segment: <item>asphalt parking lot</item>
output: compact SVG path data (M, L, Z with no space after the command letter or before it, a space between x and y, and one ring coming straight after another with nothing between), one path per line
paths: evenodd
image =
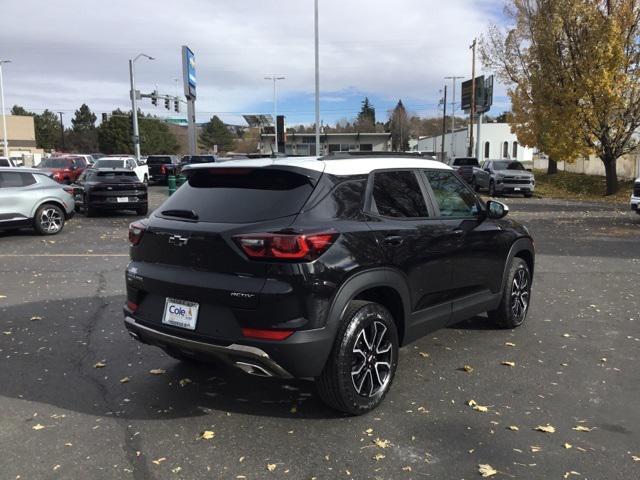
M622 206L535 199L507 198L512 216L528 225L536 240L537 260L532 305L526 325L514 331L494 330L482 316L443 330L402 349L394 386L383 405L371 414L357 418L342 416L322 405L312 383L259 379L223 367L199 368L181 364L156 349L133 342L123 328L124 269L128 260L127 227L135 215L112 215L95 218L75 217L58 236L44 238L27 232L0 235L0 412L1 479L77 478L108 479L285 479L465 479L480 478L479 465L487 464L497 471L493 478L550 479L640 479L640 292L640 218ZM153 186L151 200L157 206L165 189Z

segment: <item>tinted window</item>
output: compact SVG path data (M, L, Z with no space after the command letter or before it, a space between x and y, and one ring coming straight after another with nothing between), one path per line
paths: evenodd
M432 189L434 194L434 199L438 206L442 217L463 217L476 215L477 211L477 200L475 195L451 172L424 171Z
M147 160L147 164L151 165L158 164L167 164L172 163L172 160L170 156L149 156Z
M410 171L377 172L374 177L372 207L372 211L384 216L393 217L428 217L428 212L424 198L416 175Z
M99 171L94 174L95 175L94 180L97 181L109 181L113 180L122 181L136 181L137 177L136 173L132 171Z
M241 168L215 169L194 170L189 176L188 182L176 191L158 210L195 210L201 222L242 223L260 221L282 217L298 213L313 190L313 186L306 176L291 171L268 168Z
M94 164L94 168L122 168L123 166L123 161L121 160L107 159L99 159L101 160L97 160Z
M193 164L198 163L211 163L215 162L215 157L213 156L199 155L196 155L192 156L187 156L183 157L182 162L187 163Z
M10 172L0 172L0 188L20 187L32 185L36 183L36 181L32 174L28 173Z
M517 161L493 161L493 168L496 170L525 170L524 165Z
M59 157L58 158L54 157L49 157L51 158L44 159L39 166L41 168L69 168L73 164L73 160L71 158Z
M0 158L0 166L5 167L9 167L12 165L9 162L9 160L5 158Z
M478 160L475 158L456 158L454 161L453 165L456 166L478 166Z

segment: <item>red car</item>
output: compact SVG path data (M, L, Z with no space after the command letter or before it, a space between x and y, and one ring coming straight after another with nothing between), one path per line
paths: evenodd
M52 177L60 183L69 184L74 183L87 166L86 158L79 156L65 156L63 157L52 157L44 159L42 161L38 166L39 169L46 170L52 172Z

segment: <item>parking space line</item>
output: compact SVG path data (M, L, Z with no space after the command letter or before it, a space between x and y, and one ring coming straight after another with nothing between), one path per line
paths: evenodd
M128 257L130 254L0 254L0 258L14 257L18 258L27 257Z

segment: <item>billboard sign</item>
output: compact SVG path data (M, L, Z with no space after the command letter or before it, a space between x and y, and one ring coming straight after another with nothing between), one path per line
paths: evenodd
M490 110L493 102L493 91L494 79L493 75L486 78L483 76L476 77L475 85L476 95L476 114L484 113ZM462 83L461 102L461 107L466 113L470 113L472 100L472 80L470 79Z
M182 59L183 73L184 93L186 98L195 100L196 96L196 79L195 56L193 52L186 46L182 46Z

